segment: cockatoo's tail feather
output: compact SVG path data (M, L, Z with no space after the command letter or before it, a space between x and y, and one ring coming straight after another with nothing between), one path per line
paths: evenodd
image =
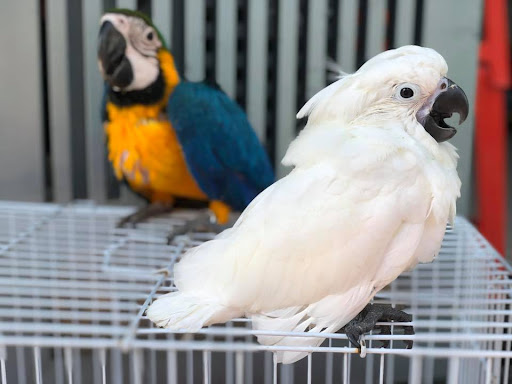
M236 314L221 305L209 303L202 299L177 292L172 292L161 297L148 308L146 314L150 320L154 322L157 326L170 329L175 331L196 332L204 326L214 323L226 321L236 316Z

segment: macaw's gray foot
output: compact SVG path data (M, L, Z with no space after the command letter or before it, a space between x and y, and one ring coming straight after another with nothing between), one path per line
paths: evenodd
M141 208L136 212L125 217L120 220L117 225L118 228L126 227L130 227L135 228L137 224L151 217L171 212L173 208L173 204L161 203L153 203Z
M214 217L208 209L198 214L199 215L194 219L189 221L183 225L178 227L174 227L167 237L167 244L171 244L171 243L176 236L180 236L192 231L199 232L209 232L218 233L227 227L216 223Z
M375 329L380 329L380 334L387 335L391 335L391 326L387 325L382 325L376 326L376 322L408 322L412 321L412 315L408 314L389 305L379 304L368 304L359 314L346 325L343 329L352 345L357 348L361 349L360 336ZM404 326L404 334L409 335L414 335L414 330L412 326ZM412 339L404 341L407 349L412 348L413 343ZM382 342L382 347L389 348L389 341L387 340Z

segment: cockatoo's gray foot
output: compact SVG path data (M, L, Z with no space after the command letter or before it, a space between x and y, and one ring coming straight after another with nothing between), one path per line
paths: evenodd
M382 325L376 326L376 322L388 322L392 321L397 322L408 322L412 321L412 315L408 314L389 305L377 304L368 304L362 311L343 328L351 344L355 347L360 349L361 345L359 341L362 334L369 332L374 329L380 329L380 334L391 335L391 326L387 325ZM404 326L404 334L409 335L414 335L414 330L412 326ZM407 350L408 349L412 348L413 342L412 340L406 340L405 342ZM382 347L388 348L390 342L387 340L382 342Z
M171 212L173 208L173 204L157 203L153 203L143 207L136 211L136 212L125 217L120 220L117 225L118 228L126 227L130 227L135 228L137 224L151 217L156 216L162 214Z

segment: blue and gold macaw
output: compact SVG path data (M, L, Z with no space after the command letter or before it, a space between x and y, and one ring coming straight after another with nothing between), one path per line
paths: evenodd
M108 141L108 154L117 178L126 181L131 188L149 200L151 205L123 220L122 223L136 223L153 214L170 210L177 198L207 201L219 224L226 224L231 210L243 210L254 197L274 181L274 175L269 159L241 108L218 88L201 83L188 82L180 78L171 54L166 47L162 36L147 16L135 11L121 9L109 12L102 17L98 45L99 67L105 81L103 120Z

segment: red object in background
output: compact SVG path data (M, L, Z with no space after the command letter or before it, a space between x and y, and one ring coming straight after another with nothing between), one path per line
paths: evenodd
M499 252L504 256L506 244L507 186L507 118L506 92L510 85L510 66L507 0L485 0L485 6L483 35L480 47L475 120L476 131L475 138L476 178L478 201L477 223L480 231Z

